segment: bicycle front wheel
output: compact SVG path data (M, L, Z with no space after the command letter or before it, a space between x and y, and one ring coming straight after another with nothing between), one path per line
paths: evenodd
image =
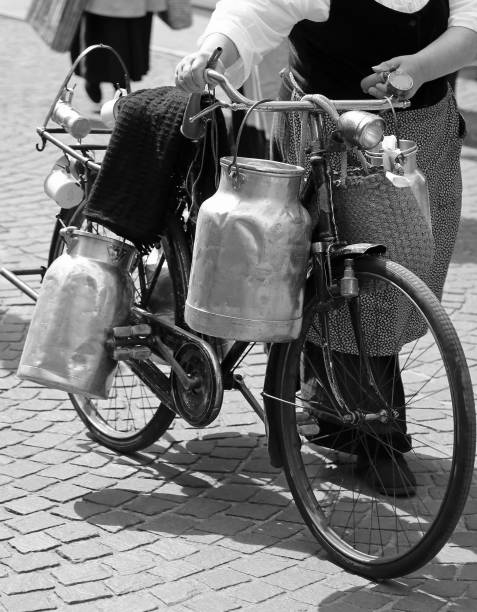
M404 575L416 570L433 558L447 541L459 521L471 483L475 450L475 418L472 385L463 352L455 331L442 306L425 284L402 266L381 258L364 257L354 262L360 296L351 299L335 298L325 305L312 302L306 310L299 340L278 348L273 390L278 434L287 480L298 508L309 528L334 561L346 569L376 579L385 579ZM398 309L392 321L394 347L390 355L383 354L382 331L390 327L389 304ZM383 477L383 465L387 465L388 475ZM350 334L354 339L354 348L350 344Z
M108 399L93 399L78 395L68 395L75 409L95 440L107 447L122 453L130 453L142 450L157 441L169 428L176 414L159 401L155 388L171 397L169 403L173 404L170 380L170 366L154 356L147 360L118 361ZM158 314L170 323L184 327L183 315L190 269L190 255L184 233L177 218L171 215L166 223L166 230L149 254L138 258L132 273L135 289L135 303L142 308ZM91 226L85 221L81 207L72 211L64 211L62 218L63 223L118 238L100 226ZM63 252L64 244L59 232L62 224L58 222L50 248L50 263Z

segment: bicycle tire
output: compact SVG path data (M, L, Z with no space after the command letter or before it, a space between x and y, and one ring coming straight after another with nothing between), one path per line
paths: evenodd
M403 498L377 492L371 488L357 468L354 456L336 444L336 437L330 446L329 427L318 404L312 405L310 394L303 399L304 375L307 344L317 325L330 320L339 300L327 310L313 300L306 308L301 336L289 345L275 346L276 355L271 394L275 399L277 433L287 480L297 506L306 524L333 561L347 570L378 580L403 576L420 568L432 559L446 543L460 520L472 479L475 450L475 414L472 384L462 348L452 323L439 301L422 281L402 266L383 258L367 256L355 261L355 273L361 288L377 281L379 289L386 287L410 302L415 316L420 315L429 329L418 340L420 352L414 353L411 344L404 345L398 362L405 395L405 419L413 447L408 453L417 481L416 496ZM352 425L349 430L360 443L369 435L369 425ZM321 376L321 383L329 390L329 377Z
M119 361L108 400L95 400L77 395L68 394L77 413L95 440L101 444L118 452L126 454L143 450L158 440L169 429L176 415L157 399L153 389L157 385L171 394L171 404L173 400L170 384L170 367L154 358L146 360ZM135 282L137 300L141 307L156 313L165 307L160 292L152 290L147 277L152 280L157 267L161 265L159 276L155 281L158 289L161 283L173 291L173 314L169 313L170 322L182 327L184 323L183 315L190 269L190 253L185 236L179 221L173 214L167 220L165 232L149 255L143 258L143 274L138 267L132 275ZM62 210L54 231L50 247L49 264L64 251L64 243L59 233L64 224L84 228L85 222L82 205L72 210ZM144 302L141 288L147 286L150 297ZM94 226L97 231L111 235L106 229ZM122 402L121 408L116 402ZM149 263L152 256L153 264ZM170 302L166 307L171 308Z

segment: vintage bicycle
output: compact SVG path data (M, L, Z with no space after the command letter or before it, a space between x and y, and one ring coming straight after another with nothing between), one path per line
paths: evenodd
M313 237L308 269L303 323L297 340L269 345L261 405L237 369L254 342L235 341L223 357L221 339L201 336L187 328L184 318L195 226L186 213L189 203L183 198L167 218L166 229L148 255L136 253L132 270L136 295L128 326L109 330L109 349L117 364L108 400L99 400L70 393L74 408L96 441L123 454L146 449L166 432L176 417L197 428L213 423L221 408L224 391L237 389L265 423L272 464L283 467L296 505L311 532L334 562L351 571L379 580L408 574L431 560L446 543L461 518L471 482L475 450L475 417L472 387L463 350L449 317L430 289L414 274L385 257L385 248L377 244L342 244L334 218L332 180L329 164L330 142L323 137L324 111L313 101L256 101L245 98L220 74L209 68L207 78L212 87L220 85L228 98L183 121L202 119L215 107L273 112L308 112L311 121L312 143L307 153L311 174L304 197L310 207L319 207L319 231ZM67 145L56 136L61 128L48 129L47 123L37 130L43 141L57 146L74 165L86 197L78 206L60 211L52 237L48 266L65 250L65 234L71 226L96 234L111 235L109 231L89 221L84 214L85 201L101 166L94 158L94 151L103 148L83 141ZM365 448L368 474L377 460L366 441L380 439L392 459L394 432L401 431L405 422L412 447L406 455L417 480L415 494L399 498L369 485L356 458L356 447ZM394 295L421 331L417 338L407 339L408 324L403 326L399 352L392 369L383 375L376 366L378 335L368 334L362 312L371 313L377 329L387 325L387 311L379 307L387 293ZM332 101L338 110L379 111L387 109L388 101L378 100ZM335 346L343 329L352 332L357 347L352 365L344 363ZM34 299L36 295L16 274L2 267L1 274ZM341 129L341 143L362 147L357 134ZM388 390L399 372L402 385L400 395ZM306 391L306 371L315 382L314 395ZM329 443L330 436L345 436L345 447Z

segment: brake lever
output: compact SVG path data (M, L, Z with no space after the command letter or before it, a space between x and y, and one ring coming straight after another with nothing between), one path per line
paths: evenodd
M183 136L191 140L200 140L205 136L206 130L206 121L202 120L207 113L201 112L201 104L202 92L199 92L190 94L185 110L180 130ZM205 70L210 68L215 69L220 56L222 53L222 48L218 47L212 54L206 65ZM210 112L209 108L203 110ZM214 108L218 107L215 104Z

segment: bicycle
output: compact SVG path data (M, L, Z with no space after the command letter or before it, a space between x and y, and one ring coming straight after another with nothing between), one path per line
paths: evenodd
M322 115L311 101L260 103L260 109L269 112L310 111L315 141L309 154L316 187L327 196L322 210L320 239L313 241L302 329L298 339L288 343L270 345L263 392L264 410L236 368L253 343L237 340L222 359L217 356L220 340L202 337L188 330L183 318L194 230L182 215L188 202L181 201L167 219L167 228L148 256L137 256L133 274L137 293L129 327L112 330L114 341L111 350L119 364L108 400L96 400L70 395L75 410L98 443L122 453L131 453L148 447L165 433L176 416L196 427L205 427L219 415L224 390L238 389L266 425L271 463L283 467L293 498L307 526L335 563L353 572L377 579L393 578L415 571L434 557L450 537L461 516L471 482L475 449L475 415L471 382L461 345L447 314L425 283L401 266L383 257L383 249L375 245L344 245L339 242L334 223L329 179L325 183L327 158L321 138ZM426 333L411 344L405 343L390 376L394 381L398 368L402 381L408 435L412 438L411 465L417 476L416 497L403 498L379 493L366 483L351 451L383 426L392 432L403 425L394 396L386 397L373 365L374 348L361 328L360 303L365 293L388 290L399 293L425 327ZM44 142L52 142L75 161L86 196L101 166L91 157L94 149L85 143L71 147L59 141L45 126L37 130ZM344 367L329 338L336 312L347 318L359 348L354 370ZM82 205L60 212L50 247L49 264L64 251L62 231L67 225L108 234L85 218ZM214 103L233 110L258 106L235 90L223 75L208 69L209 82L220 85L231 101ZM381 110L387 101L334 101L337 109ZM318 381L322 398L319 402L305 397L303 379L307 367ZM331 448L326 440L337 432L335 426L348 435L348 452ZM345 268L351 273L353 291L346 295L339 291ZM165 307L159 303L165 285L171 294L168 317L156 313ZM309 357L310 343L319 333L325 337L321 344L312 343L322 367ZM378 409L370 413L365 406L370 397ZM210 112L211 107L194 116L195 121ZM369 470L377 458L368 452ZM352 393L347 385L347 377L355 384Z

